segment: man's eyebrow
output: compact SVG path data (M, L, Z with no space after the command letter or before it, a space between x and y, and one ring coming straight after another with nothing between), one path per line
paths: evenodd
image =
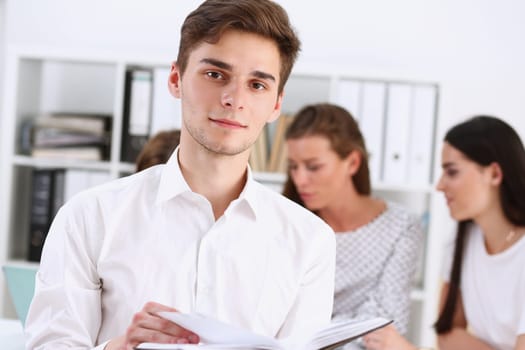
M276 81L275 77L271 74L256 70L257 71L252 72L252 75L260 79L266 80L270 80L274 82Z
M204 58L200 60L200 63L204 63L213 65L219 68L224 69L230 71L234 70L233 69L232 65L231 65L227 63L216 59L210 58Z
M445 169L449 168L455 165L454 164L453 162L446 162L442 164L442 168Z
M204 58L200 60L200 62L201 63L209 64L228 71L232 71L233 70L233 66L223 61L211 58ZM257 78L266 80L270 80L274 82L276 81L276 78L271 74L262 71L256 70L250 73L252 75Z

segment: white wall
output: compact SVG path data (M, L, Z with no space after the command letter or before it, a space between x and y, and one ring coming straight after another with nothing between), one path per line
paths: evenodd
M3 96L4 81L5 51L6 28L5 19L5 0L0 0L0 96ZM4 164L3 159L4 154L2 151L1 141L0 144L0 164ZM4 116L0 115L0 134L3 127L3 117ZM0 187L0 198L4 198L1 186ZM3 106L3 102L0 97L0 112ZM0 209L0 220L4 220L2 215L2 211ZM0 177L2 177L2 172L0 172ZM0 184L2 181L0 178Z
M507 120L525 137L525 97L522 91L525 74L525 2L518 0L491 1L487 0L400 0L396 1L382 0L325 0L320 3L295 0L279 0L281 4L286 8L303 42L303 50L298 63L339 69L352 72L372 72L380 76L416 77L441 82L440 127L439 137L451 124L477 113L495 114ZM181 20L201 1L191 0L178 1L168 0L95 0L89 1L45 0L7 0L7 44L46 45L74 48L100 48L124 51L172 52L176 56Z
M442 125L446 127L458 120L475 113L492 113L507 119L525 136L525 103L521 90L525 76L525 2L518 0L491 1L487 0L397 0L348 0L325 0L321 3L296 0L279 0L288 12L303 41L300 63L313 63L353 71L374 71L378 74L395 72L399 75L428 77L443 82L441 110ZM96 47L117 50L145 50L153 52L172 52L176 56L181 20L201 1L141 0L134 1L118 0L69 1L65 0L7 0L8 29L7 44L49 45L76 48Z
M5 0L0 0L0 96L3 96L4 70L4 65L5 59L4 61L5 54L4 54L6 35L5 6ZM0 129L1 131L2 124L1 115L0 118ZM2 110L2 101L0 98L0 110ZM0 161L1 159L1 148L0 150Z

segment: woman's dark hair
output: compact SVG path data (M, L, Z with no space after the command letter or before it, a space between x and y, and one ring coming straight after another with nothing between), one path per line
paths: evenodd
M519 226L525 225L525 150L519 136L512 127L500 119L489 116L476 116L451 128L445 136L444 141L459 151L470 160L482 166L488 166L493 163L497 163L502 170L503 178L499 190L500 200L505 217L514 225ZM471 220L459 221L456 237L452 265L449 290L442 310L435 324L435 328L438 334L448 333L452 328L452 324L457 302L461 277L461 269L464 243L467 230Z
M347 157L352 151L357 150L361 156L361 163L357 172L353 175L352 180L358 193L364 195L369 195L371 191L370 179L368 163L368 157L363 136L353 116L345 109L336 105L325 103L304 106L295 116L292 122L288 128L285 135L285 140L302 138L306 136L322 136L329 140L332 150L342 159ZM288 176L283 189L283 195L304 206L288 171Z

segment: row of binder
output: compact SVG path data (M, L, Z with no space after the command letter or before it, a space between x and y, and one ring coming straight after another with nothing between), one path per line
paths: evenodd
M369 164L373 183L425 186L432 182L433 149L438 91L436 85L429 84L343 79L338 81L332 99L336 103L349 110L357 120L363 133L369 154ZM126 80L121 160L133 163L148 138L161 130L180 128L181 124L180 100L170 95L167 86L169 68L131 68L127 70ZM287 113L293 114L305 104L319 102L314 99L329 99L330 80L317 79L317 88L308 88L308 79L296 76L291 78L286 87Z
M423 186L430 184L432 171L434 135L437 103L437 86L429 84L395 83L371 81L347 80L341 80L337 86L336 102L350 111L357 120L364 137L369 154L369 162L372 181L393 184Z

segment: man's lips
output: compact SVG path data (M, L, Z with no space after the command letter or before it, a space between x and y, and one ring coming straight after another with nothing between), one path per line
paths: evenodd
M232 129L239 128L246 128L246 126L234 120L228 119L214 119L210 118L211 121L223 127L230 128L234 128Z

